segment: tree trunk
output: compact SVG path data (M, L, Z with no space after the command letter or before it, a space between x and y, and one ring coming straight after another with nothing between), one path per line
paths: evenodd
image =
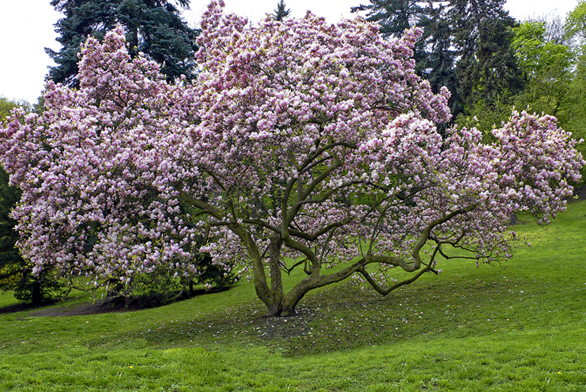
M280 249L283 243L283 241L280 235L276 234L271 240L269 248L270 280L271 278L271 290L275 293L279 293L282 297L283 293L282 279L281 272L281 268Z
M296 306L299 302L310 289L310 285L301 285L297 284L283 299L282 302L281 316L290 316L295 314L295 310Z
M285 317L294 315L296 306L298 303L309 290L295 290L295 288L285 296L276 296L272 297L272 300L268 301L263 300L263 301L267 307L269 315L273 317Z
M515 213L513 213L509 215L509 220L508 225L517 225L519 224L518 219Z
M269 261L271 285L271 290L262 290L262 287L256 287L257 295L260 290L264 294L258 296L266 305L271 316L281 316L283 307L283 299L284 295L283 291L281 270L280 257L280 249L283 242L280 235L275 235L271 240L269 247Z
M43 302L43 296L41 290L41 285L39 281L39 280L34 279L32 282L31 288L32 302L33 305L41 305Z

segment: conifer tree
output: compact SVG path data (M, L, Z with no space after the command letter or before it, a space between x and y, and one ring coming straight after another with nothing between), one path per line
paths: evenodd
M272 15L274 19L278 21L282 21L290 15L291 11L287 7L284 1L285 0L280 0L277 6L277 7Z
M59 36L57 40L63 46L59 52L46 48L45 50L58 65L50 69L50 76L53 81L73 86L77 85L76 75L78 71L77 64L81 44L90 35L102 40L106 32L120 24L124 25L129 51L132 57L141 52L162 65L162 72L169 80L173 80L183 74L189 79L194 78L194 55L196 48L195 41L197 31L188 27L185 21L181 19L178 7L188 8L189 0L52 0L51 3L57 11L62 12L65 16L56 23L55 29Z
M435 93L444 85L451 91L450 107L454 118L465 111L470 112L479 102L490 109L499 101L519 92L522 87L522 75L518 68L511 46L513 34L510 29L517 23L503 8L504 0L453 0L445 1L429 0L425 1L409 0L370 0L370 4L353 7L351 11L367 11L367 20L378 22L381 26L381 33L385 36L399 37L406 27L419 27L425 30L415 48L414 57L417 63L417 70L419 75L429 80Z
M384 38L388 38L392 37L397 38L401 37L406 29L413 27L419 27L424 28L424 34L414 49L414 57L419 64L425 61L426 57L423 43L425 42L428 37L426 26L430 25L432 22L430 15L433 10L433 1L409 0L370 0L370 4L357 6L351 8L351 12L367 11L366 15L366 19L371 22L377 22L380 26L380 31Z
M453 29L447 14L449 8L440 3L438 7L428 7L426 18L422 20L421 27L424 28L423 40L419 44L419 53L415 52L415 58L418 63L416 67L418 74L428 80L434 92L439 92L442 86L448 87L452 94L449 101L449 105L453 114L456 115L462 111L462 100L459 94L459 84L455 69L458 53L453 44Z
M456 69L459 85L459 92L469 112L476 105L480 103L485 109L493 109L498 101L506 100L511 96L521 91L523 86L523 80L511 46L514 35L511 29L518 23L503 8L505 0L450 0L450 20L454 33L453 44L457 48L460 59L457 64Z
M386 37L401 37L405 29L416 26L420 26L425 18L429 6L426 1L416 0L370 0L370 4L352 7L352 12L367 11L366 18L368 21L380 23L381 27L381 33Z

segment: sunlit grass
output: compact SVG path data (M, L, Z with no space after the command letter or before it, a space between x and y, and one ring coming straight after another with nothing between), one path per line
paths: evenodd
M526 236L532 247L519 247L510 261L500 264L475 266L474 262L453 260L442 263L443 273L438 276L427 274L415 283L382 297L370 290L363 290L346 283L307 295L299 304L299 316L277 319L265 317L266 310L255 296L252 284L242 283L225 292L205 295L159 308L128 312L66 317L30 317L31 311L0 315L0 390L35 391L149 390L158 391L418 391L426 390L486 391L583 391L586 387L586 264L586 243L583 239L586 220L586 202L575 203L550 226L538 227L528 215L519 217L524 224L514 228L520 236ZM0 294L0 305L12 304L9 295ZM302 271L296 271L286 284L292 284ZM66 302L56 307L71 306Z

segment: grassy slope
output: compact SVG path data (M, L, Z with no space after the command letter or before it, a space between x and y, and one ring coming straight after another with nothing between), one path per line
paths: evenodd
M226 292L206 295L165 307L134 312L67 317L29 317L29 311L0 316L0 390L37 391L147 390L160 391L296 391L416 391L427 390L586 391L586 243L583 239L586 222L586 202L574 204L550 226L541 228L532 223L530 217L521 218L526 224L515 228L532 242L531 248L518 248L514 258L505 264L477 268L471 261L451 261L441 264L445 272L439 276L430 275L385 297L344 284L309 295L302 301L299 316L285 319L262 318L265 311L255 296L252 285L242 284ZM0 306L11 304L9 294L0 295Z

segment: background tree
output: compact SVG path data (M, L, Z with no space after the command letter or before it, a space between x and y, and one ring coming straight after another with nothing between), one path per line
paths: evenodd
M428 17L423 20L420 27L424 28L424 33L419 44L419 48L420 55L415 57L418 62L416 66L419 75L425 78L430 82L433 92L438 93L443 86L447 87L451 93L449 104L452 114L457 115L463 111L462 97L461 97L458 77L456 73L456 65L458 57L458 51L453 42L453 29L450 18L448 14L449 7L441 1L437 6L431 5L428 9Z
M14 101L0 95L0 122L4 122L11 113L14 108L18 107L22 107L27 111L31 111L31 104L26 101Z
M465 106L463 114L479 116L488 113L500 112L503 104L508 105L512 97L522 89L523 85L522 75L518 68L511 45L513 34L510 30L517 23L503 8L504 0L482 0L478 1L462 0L450 0L450 19L454 29L454 44L458 51L459 60L456 66L456 70L459 86L459 93ZM500 125L500 120L509 117L506 110L504 118L499 115L499 121L495 123Z
M429 13L433 3L432 1L412 0L370 0L370 4L357 6L351 8L351 12L367 11L366 20L380 24L380 32L385 38L392 37L398 38L402 36L406 29L423 26L428 18Z
M282 21L290 15L291 11L287 7L284 1L285 0L280 0L277 6L277 7L272 15L274 19L278 21Z
M535 22L544 24L545 29L545 41L557 44L569 45L570 43L568 38L566 35L566 19L555 12L548 13L536 16L535 15L528 18L522 22L529 22L533 23Z
M514 29L515 36L513 46L520 66L527 80L527 86L523 93L518 96L516 100L519 107L529 106L537 112L542 112L556 116L564 126L568 123L570 112L569 106L573 99L569 92L573 75L573 54L568 46L546 40L546 25L542 22L526 22Z
M197 31L192 29L181 19L179 10L175 5L186 8L189 6L189 0L50 0L57 11L62 12L65 16L56 23L57 41L61 43L62 47L59 53L47 48L47 52L58 65L52 68L49 73L52 80L69 85L78 85L75 76L78 72L77 64L79 59L80 46L90 35L102 40L104 35L118 24L122 24L125 30L130 54L134 58L140 51L163 66L161 71L171 81L183 74L190 80L195 76L193 57L196 49L195 42Z
M399 37L407 26L417 26L424 29L424 33L416 45L414 57L418 64L417 69L419 75L429 80L435 93L443 86L447 86L452 93L450 105L454 118L462 114L470 115L495 111L522 88L522 76L515 62L515 58L510 46L512 38L510 28L516 23L503 8L504 0L483 0L479 1L461 0L439 1L371 0L369 5L353 7L353 11L368 11L367 20L380 23L382 35Z
M404 34L405 30L414 27L421 27L424 31L414 48L414 56L419 71L430 74L434 73L433 67L430 71L429 67L439 62L436 66L440 69L445 64L442 60L445 56L449 55L449 51L440 54L438 46L447 49L442 40L446 32L442 28L446 26L440 22L444 9L441 2L430 0L371 0L370 4L351 7L351 12L367 11L366 16L367 21L378 23L380 27L380 32L384 38L399 38ZM435 60L428 60L430 49L438 49L436 53L440 55ZM440 42L436 45L433 31L435 26L441 31L438 38ZM433 91L437 93L443 84ZM439 7L435 7L439 2Z
M578 4L575 9L568 14L564 28L565 31L564 38L570 40L576 46L582 46L586 41L586 3L584 0L580 0Z
M570 47L573 59L572 66L574 73L567 93L569 99L567 113L567 128L572 131L576 138L586 138L586 109L583 104L586 99L586 2L581 0L573 11L568 14L564 28L564 43ZM586 150L582 144L582 149Z

